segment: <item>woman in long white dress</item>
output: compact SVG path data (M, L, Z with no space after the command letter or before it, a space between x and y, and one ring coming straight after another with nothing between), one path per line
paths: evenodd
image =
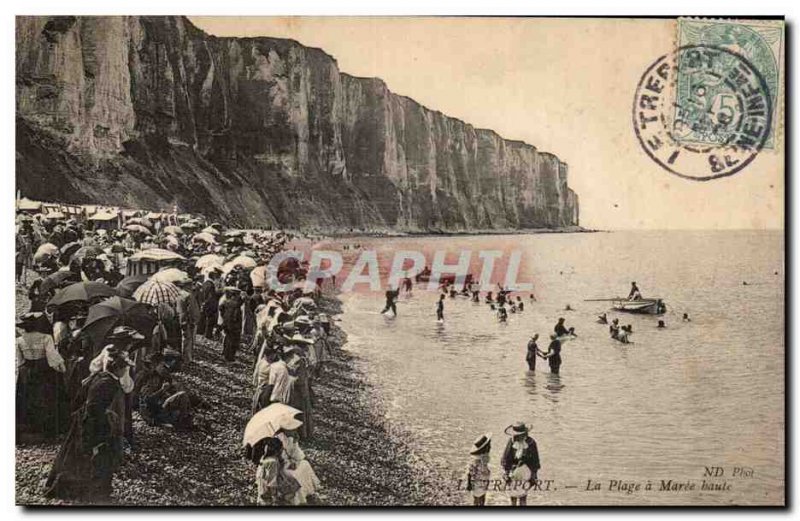
M275 436L282 442L284 451L283 458L287 466L286 472L297 480L300 485L300 488L295 495L293 501L293 505L303 505L309 503L313 503L318 490L320 486L320 482L317 476L299 445L299 440L296 428L292 430L281 429Z

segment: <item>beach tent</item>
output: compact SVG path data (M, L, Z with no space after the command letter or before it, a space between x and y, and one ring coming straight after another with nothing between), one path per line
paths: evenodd
M41 210L42 206L41 202L34 201L27 198L22 198L17 201L16 207L17 211L21 212L30 213L37 213Z
M108 230L117 228L119 220L119 213L107 210L100 210L87 219L94 224L95 229L103 229Z
M175 267L185 258L179 254L168 250L157 248L152 248L137 252L128 259L126 270L126 276L141 275L149 275L154 274L164 268Z

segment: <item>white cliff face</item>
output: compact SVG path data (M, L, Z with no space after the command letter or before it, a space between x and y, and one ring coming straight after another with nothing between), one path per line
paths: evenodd
M578 198L567 186L567 167L554 156L524 143L504 140L493 131L478 129L392 93L380 79L355 78L339 71L335 60L321 50L304 47L293 41L268 38L217 38L204 34L181 17L21 17L17 19L18 184L28 196L76 195L72 199L119 199L149 207L177 203L183 208L250 224L391 227L410 230L461 230L495 228L563 227L578 224ZM33 186L48 176L68 187ZM48 160L33 156L52 149ZM91 187L79 180L95 179Z

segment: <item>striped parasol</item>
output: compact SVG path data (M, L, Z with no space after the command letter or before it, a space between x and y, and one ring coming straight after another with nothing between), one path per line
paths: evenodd
M176 305L179 299L180 291L175 285L169 282L163 282L156 280L150 279L135 290L132 297L137 301L155 306L162 304L166 304L172 306Z

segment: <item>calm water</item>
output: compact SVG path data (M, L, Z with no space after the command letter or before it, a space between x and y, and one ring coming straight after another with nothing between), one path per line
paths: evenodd
M771 504L783 502L784 458L784 298L783 235L779 232L618 232L589 234L404 239L394 240L358 240L365 247L395 248L494 249L510 244L524 252L522 280L533 280L538 301L521 314L511 315L507 324L498 324L488 306L460 298L446 300L444 325L437 324L434 315L436 293L417 290L401 298L396 319L380 316L383 294L346 294L342 324L351 339L347 348L359 354L368 373L389 405L389 421L406 426L418 439L418 450L449 476L463 475L471 444L478 434L493 432L492 476L499 476L499 459L507 438L502 430L516 420L526 421L538 443L542 464L540 479L554 479L557 491L534 496L529 502L539 504ZM669 307L666 330L656 330L656 317L611 314L634 326L633 344L625 346L608 338L607 328L594 321L607 305L583 299L626 294L631 280L636 280L645 296L662 296ZM608 479L645 482L665 479L701 481L704 466L722 465L728 477L736 465L754 468L752 479L729 479L732 492L639 492L631 495L607 490ZM561 375L552 375L542 359L533 374L524 362L527 339L538 331L542 348L559 315L576 328L579 338L564 344ZM585 492L587 479L603 482L603 491ZM508 503L501 493L489 494L488 503ZM685 311L694 319L690 324L679 321ZM576 310L563 311L567 302Z

